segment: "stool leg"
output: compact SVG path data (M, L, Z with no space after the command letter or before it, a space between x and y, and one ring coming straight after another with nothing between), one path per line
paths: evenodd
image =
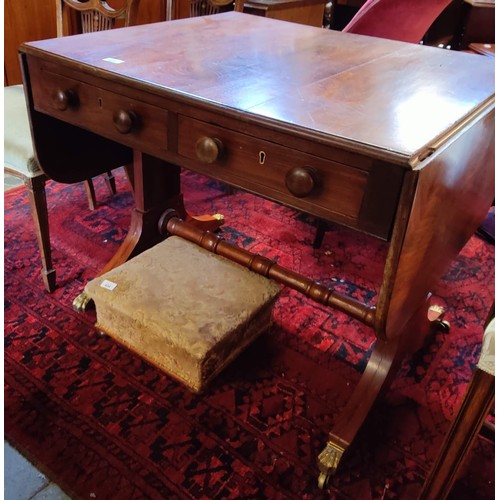
M86 190L88 203L90 210L95 210L97 205L97 201L96 197L95 190L92 179L88 179L84 181L84 185ZM116 184L115 179L111 171L109 171L104 174L104 179L111 195L116 195Z
M33 220L35 224L36 234L42 261L42 269L41 274L46 288L49 292L53 292L56 286L56 272L52 264L51 250L49 228L48 214L45 189L45 182L46 180L44 176L39 176L24 179L28 192L30 204Z
M314 249L318 249L321 247L324 236L326 231L327 223L321 219L317 219L316 224L316 231L315 238L313 243L313 247Z
M108 171L104 174L104 178L106 183L108 187L108 189L111 195L115 195L117 191L116 190L116 182L113 173L110 171Z
M84 185L86 190L89 207L90 210L95 210L97 203L94 186L93 183L92 179L89 179L84 181Z

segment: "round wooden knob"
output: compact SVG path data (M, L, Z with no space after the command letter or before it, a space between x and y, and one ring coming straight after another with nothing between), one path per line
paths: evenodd
M133 129L137 122L137 117L134 112L125 110L117 110L113 115L113 122L117 131L123 134L130 133Z
M215 162L222 155L223 151L223 144L219 139L215 138L206 137L202 137L196 142L195 149L196 155L198 159L204 163L208 163L209 164Z
M67 89L68 90L57 89L54 95L54 102L57 109L62 110L66 110L70 106L74 105L77 101L77 97L74 91Z
M306 197L312 193L318 185L317 175L313 169L305 167L293 167L286 175L285 182L290 193L299 198Z

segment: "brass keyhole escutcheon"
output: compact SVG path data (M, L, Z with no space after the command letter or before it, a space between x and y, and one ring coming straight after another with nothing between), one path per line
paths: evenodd
M264 151L260 151L259 154L259 164L263 165L265 163L266 157L266 153Z

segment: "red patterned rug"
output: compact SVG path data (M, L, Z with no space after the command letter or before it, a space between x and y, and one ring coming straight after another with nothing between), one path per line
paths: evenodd
M274 311L274 327L244 353L213 382L204 396L196 395L93 329L94 313L75 314L71 301L111 256L127 232L131 202L123 177L118 178L119 195L110 198L103 184L96 189L101 204L95 212L88 211L83 185L48 184L48 197L58 289L52 295L45 293L39 273L39 258L26 195L21 187L5 194L5 437L74 498L136 499L317 498L356 499L416 499L477 362L485 317L493 300L494 246L473 236L434 292L445 300L452 329L449 334L438 333L427 346L404 362L386 398L378 405L343 460L326 493L317 489L316 457L322 449L333 422L341 412L366 363L374 339L370 330L340 313L334 313L290 290L283 291ZM194 213L223 213L226 217L222 237L277 260L281 264L333 286L370 304L375 302L387 245L344 228L331 227L320 250L311 249L315 228L312 218L241 191L226 195L225 186L193 174L182 174L187 207ZM494 498L494 446L479 438L452 498Z

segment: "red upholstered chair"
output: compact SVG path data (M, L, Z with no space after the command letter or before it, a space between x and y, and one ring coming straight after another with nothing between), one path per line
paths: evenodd
M343 32L353 33L413 43L419 43L432 24L445 8L450 4L452 0L422 0L418 1L406 0L367 0L344 29Z

